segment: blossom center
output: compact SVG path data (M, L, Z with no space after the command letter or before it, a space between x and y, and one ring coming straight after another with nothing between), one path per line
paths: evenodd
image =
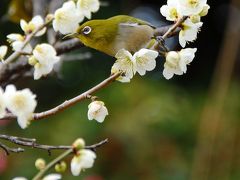
M194 8L195 7L197 7L199 3L199 0L188 0L189 5Z

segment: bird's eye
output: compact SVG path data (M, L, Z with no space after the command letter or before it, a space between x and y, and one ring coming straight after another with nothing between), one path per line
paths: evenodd
M90 28L92 27L87 26L83 28L82 33L86 35L90 33L92 29Z

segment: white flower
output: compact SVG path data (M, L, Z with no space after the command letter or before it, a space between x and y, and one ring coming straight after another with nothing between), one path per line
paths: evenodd
M179 75L181 75L187 71L187 65L191 63L194 58L197 50L196 48L186 48L188 49L183 49L179 52L172 51L168 52L166 57L166 61L164 65L163 75L166 79L170 79L172 78L174 74Z
M75 4L73 1L69 1L65 3L64 3L62 7L56 10L54 16L55 17L53 21L53 27L55 31L59 31L63 34L66 34L76 32L77 29L79 25L79 23L83 21L84 17L77 9Z
M22 29L25 33L26 34L30 34L40 27L44 24L44 21L42 17L38 15L38 16L33 17L31 21L28 24L25 20L21 19L20 21L20 25ZM46 27L43 28L43 29L38 32L37 32L35 36L42 36L46 31Z
M165 17L166 17L167 20L171 21L175 21L181 17L181 15L178 9L178 1L176 0L168 0L167 3L167 5L163 5L160 9L161 14Z
M29 43L25 45L25 47L23 48L25 37L20 34L10 34L8 35L7 36L8 40L11 44L12 47L14 51L21 52L30 53L32 52L32 48L30 44Z
M96 12L98 11L100 7L100 4L99 0L78 0L77 3L77 7L80 13L81 13L86 17L89 19L91 19L91 12L95 13Z
M0 60L3 60L7 53L8 47L4 45L3 45L1 46L0 47Z
M123 75L116 79L121 82L130 82L130 80L134 75L136 71L134 66L134 62L132 54L128 51L124 49L120 49L115 56L117 59L113 66L112 67L112 71L111 69L112 74L119 72L123 72Z
M34 78L35 80L40 79L43 75L47 75L48 74L52 71L54 64L58 62L60 59L60 57L56 55L56 51L51 45L44 43L36 46L33 51L33 56L32 56L28 59L34 59L35 61L34 65L33 63L35 69L34 72Z
M88 118L89 120L93 120L94 119L100 123L102 123L107 115L108 115L108 111L106 107L105 106L104 102L100 101L93 101L93 102L89 104L88 109Z
M58 180L62 179L62 176L59 174L50 174L46 176L41 180Z
M187 49L183 49L179 52L180 60L179 64L180 70L184 73L186 73L187 69L187 65L188 65L192 62L195 57L195 54L197 50L197 48L185 48Z
M203 9L207 2L207 0L181 0L177 1L179 2L179 10L182 15L185 16L195 15L200 13Z
M197 36L197 34L203 23L201 22L197 23L193 23L189 18L185 20L182 24L182 29L179 34L179 41L181 46L184 47L186 46L187 41L193 42L192 41L196 40Z
M7 109L17 116L17 120L20 127L24 129L25 128L29 125L31 119L34 111L36 107L37 103L35 97L36 99L36 95L33 94L29 89L25 89L17 91L14 85L8 85L6 88L4 95Z
M80 173L82 169L92 168L91 167L93 166L95 158L96 158L96 154L93 151L85 149L83 149L79 151L78 150L77 155L74 156L71 162L71 171L74 176L78 176Z
M146 71L152 71L156 66L156 59L158 56L158 52L156 51L151 50L147 49L142 49L140 50L134 54L133 59L134 64L136 72L138 72L141 76L145 75Z
M123 72L123 73L117 80L121 82L128 82L132 79L136 72L138 72L141 76L145 75L146 71L152 71L156 66L156 60L155 60L158 56L158 52L152 50L146 49L142 48L144 49L141 49L133 55L128 51L124 49L119 50L115 56L117 59L113 66L112 67L111 73L113 74L119 72Z
M0 86L0 118L3 118L5 116L6 112L6 104L4 94L2 89Z

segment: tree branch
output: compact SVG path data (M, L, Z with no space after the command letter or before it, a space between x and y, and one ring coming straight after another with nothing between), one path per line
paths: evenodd
M5 151L6 155L9 155L11 153L17 153L24 152L24 149L20 148L11 148L7 146L0 142L0 148L1 148Z
M46 150L49 154L50 156L52 150L65 150L72 149L72 146L60 145L57 146L40 144L36 143L36 139L25 138L13 136L4 135L0 134L0 139L5 140L18 145L32 148L37 149ZM8 156L11 152L14 153L24 152L24 149L20 148L10 148L2 143L0 141L0 148L2 148L6 153ZM85 149L89 149L93 151L96 151L97 148L100 147L108 142L108 139L107 139L100 141L101 142L89 146L85 146Z
M181 18L173 25L166 31L162 37L163 41L164 40L168 38L175 34L175 32L174 34L175 30L177 30L181 25L188 17L189 16L185 16Z

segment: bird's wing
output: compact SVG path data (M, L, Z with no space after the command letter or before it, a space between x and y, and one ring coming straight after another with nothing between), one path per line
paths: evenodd
M127 22L121 23L119 24L120 28L123 27L123 28L126 27L137 27L143 25L147 25L153 28L154 30L156 27L147 22L143 21L138 21L140 22Z

